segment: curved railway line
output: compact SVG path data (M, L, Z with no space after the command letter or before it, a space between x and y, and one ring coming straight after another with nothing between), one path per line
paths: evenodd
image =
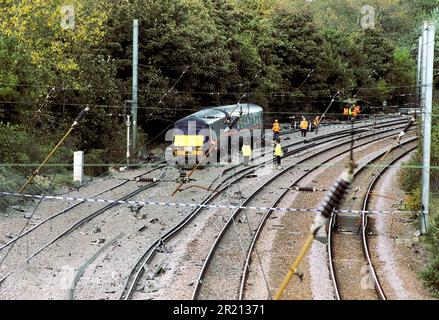
M406 140L399 145L393 147L389 155L398 154L388 162L377 174L371 176L365 195L361 200L360 207L354 205L359 202L351 197L349 207L361 211L359 224L356 220L347 224L353 225L353 229L358 228L358 234L355 230L346 231L347 225L341 227L346 229L342 233L336 230L337 220L343 219L343 215L333 214L329 224L328 235L328 245L327 243L329 269L333 285L336 300L349 299L375 299L386 300L386 296L383 289L380 284L375 268L371 259L370 250L368 246L367 234L369 218L367 212L370 200L373 195L372 190L376 183L385 171L393 164L417 148L415 144L417 137ZM386 153L386 149L375 155L373 159L362 164L360 168L357 168L354 174L356 176L367 171L370 163L380 160ZM408 145L408 149L398 148ZM355 219L355 217L350 216L349 219ZM361 268L357 267L362 264Z
M201 212L203 211L203 208L196 208L188 215L176 225L159 238L154 241L140 256L128 276L123 291L120 298L125 300L130 299L141 276L145 270L145 266L150 264L155 255L159 252L159 248L170 239L172 238ZM222 173L223 177L227 173L233 173L224 178L205 199L201 204L208 204L219 197L219 195L228 189L230 185L234 184L242 180L249 174L255 171L273 160L271 157L270 159L251 167L241 169L240 171L236 172L237 168L242 166L242 164L235 165L225 169ZM284 148L290 148L294 146L305 145L285 153L284 158L288 157L316 146L315 141L324 140L324 143L334 141L341 138L350 136L350 133L340 132L336 132L316 137L303 141L293 143L285 146ZM399 125L406 122L397 119L378 124L375 129L386 128L390 125ZM356 127L356 132L362 133L365 132L360 130L368 125ZM252 158L253 161L263 157L263 155ZM208 189L212 188L215 182L214 180ZM228 184L224 183L229 180L233 180Z
M192 212L176 225L169 230L159 238L154 241L141 255L130 272L125 283L124 289L119 299L130 299L135 291L136 286L145 270L148 266L153 264L152 261L161 252L160 248L168 241L176 235L204 209L201 208L195 208ZM209 204L228 188L232 184L237 183L250 173L253 172L264 164L273 160L271 159L255 167L245 168L227 177L219 183L214 192L211 193L201 204ZM285 158L316 146L316 144L307 143L309 144L306 146L292 150L285 154ZM381 127L388 128L390 123L381 124ZM380 131L373 134L369 134L368 137L379 135ZM397 121L394 125L400 125L406 122ZM292 144L286 147L303 144L302 142ZM223 185L226 180L233 180L229 184ZM337 137L329 140L334 141L341 139ZM225 172L230 172L232 171L229 167ZM351 135L342 134L342 136L348 137ZM316 137L320 140L324 140L323 137ZM325 141L322 143L327 143L330 141Z
M0 247L0 251L16 243L17 241L34 232L41 227L58 218L62 218L65 214L72 213L73 210L81 210L86 201L84 200L72 205L56 213L51 215L37 224ZM66 230L54 237L54 238L28 257L29 260L34 257L47 247L63 237L67 235L77 228L83 225L100 214L119 204L114 202L113 204L106 205L83 218L78 221ZM137 194L157 185L157 182L153 182L139 188L119 198L118 200L126 200ZM92 196L93 197L97 197L113 191L129 183L132 179L123 181ZM160 165L134 177L133 179L139 178L146 175L162 169L165 167Z
M206 258L196 284L193 294L192 299L209 299L214 298L231 299L244 298L245 281L247 274L250 257L259 233L270 213L270 211L265 214L262 219L256 215L251 215L257 219L252 221L252 226L258 226L257 231L253 233L248 221L249 226L244 226L245 222L237 226L236 221L240 220L248 219L249 215L239 217L244 211L238 208L232 215L217 237ZM254 204L254 200L257 195L259 199L268 186L276 180L276 178L286 173L292 169L298 164L313 158L337 147L332 146L326 150L320 151L290 166L265 183L243 202L242 206L248 206ZM288 193L289 189L298 183L311 172L323 165L327 162L339 156L338 154L315 165L289 185L284 192L280 194L276 200L270 207L275 207ZM225 286L216 284L223 282L217 280L227 277L234 284L239 284L239 287L227 290L223 289ZM236 234L240 235L240 245L246 248L246 252L242 253L246 258L243 264L239 249L245 250L236 246ZM358 148L371 142L366 142L354 148ZM346 153L350 151L349 148L339 153ZM276 189L282 189L278 185ZM265 202L262 206L268 206ZM342 142L338 146L343 146ZM247 242L243 245L244 240Z
M222 250L234 246L236 264L239 260L239 265L236 269L231 268L225 271L229 277L235 273L236 285L232 292L225 293L219 291L215 293L221 299L243 299L245 295L245 285L252 254L259 234L272 211L251 215L247 214L246 210L236 209L231 216L227 216L228 220L216 238L215 242L205 260L193 292L192 299L211 299L209 294L204 295L205 291L209 292L208 285L209 271L214 265L214 257ZM344 146L350 142L351 132L342 130L326 134L322 134L288 144L284 142L284 160L303 153L304 158L295 161L270 178L242 202L241 206L263 206L269 208L276 207L289 192L292 187L303 179L314 170L340 154L332 156L300 174L299 177L290 177L295 179L294 183L285 185L280 194L276 194L276 200L272 203L274 196L268 187L280 176L288 174L299 165L324 153ZM164 258L161 248L189 225L205 208L197 207L174 225L169 227L161 236L147 245L145 250L141 252L137 260L126 277L125 283L119 299L131 299L135 294L136 288L146 269L156 261ZM262 154L252 159L253 165L246 167L241 164L231 166L223 170L211 183L205 197L201 204L207 205L225 195L231 186L239 186L240 182L251 174L262 168L268 163L273 162L273 157ZM390 118L375 124L372 129L371 124L360 124L354 128L355 141L371 139L372 141L354 146L358 148L378 140L395 136L395 132L405 125L407 120ZM117 201L85 215L31 254L27 259L28 261L53 244L105 212L118 205ZM0 251L12 245L52 221L59 219L75 210L81 210L85 200L74 204L48 217L12 240L0 247ZM166 171L160 175L158 180L131 191L117 199L122 201L129 199L152 187L157 186L164 177ZM165 160L154 164L153 168L133 178L137 178L166 168ZM129 183L133 179L129 179L96 194L90 197L97 197L113 191ZM232 242L220 244L224 239L233 238L229 235L235 232L241 233L240 247ZM75 278L75 285L79 280L94 256L87 261ZM74 298L74 285L69 292L69 298ZM367 226L367 215L363 220ZM328 149L313 151L322 147ZM284 135L295 132L285 131ZM120 239L123 235L119 235L114 239ZM350 149L346 149L341 152L346 153ZM235 229L231 230L232 225ZM109 242L106 247L110 246Z

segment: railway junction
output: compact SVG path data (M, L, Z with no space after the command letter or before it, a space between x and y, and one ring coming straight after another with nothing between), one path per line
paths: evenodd
M439 295L439 209L438 89L436 28L439 24L439 10L434 1L420 0L375 1L373 7L358 0L293 1L275 0L163 0L97 1L75 0L66 6L55 0L39 1L6 1L0 8L0 300L68 300L183 301L173 308L173 315L206 317L215 310L206 308L208 301L219 301L217 315L264 315L264 305L278 307L276 300L435 300Z
M2 230L11 230L1 243L0 252L2 261L0 295L2 299L245 299L273 299L294 257L303 245L321 199L348 164L352 150L355 158L354 180L342 205L335 210L328 228L320 231L307 256L283 294L283 299L389 299L408 298L421 299L427 296L420 287L413 270L423 259L415 232L404 221L410 220L410 213L398 210L401 192L395 182L398 167L411 156L419 144L413 127L397 142L400 133L406 126L411 116L389 115L378 119L366 119L350 124L327 124L304 140L297 130L286 131L281 137L284 152L281 169L273 166L273 152L259 153L248 167L242 164L199 167L187 181L182 184L178 167L169 167L163 159L136 169L112 174L80 189L44 199L34 198L27 210L40 203L24 231L20 232L22 218L1 219Z

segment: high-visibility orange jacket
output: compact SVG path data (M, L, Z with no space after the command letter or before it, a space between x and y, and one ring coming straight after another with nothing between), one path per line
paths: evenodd
M280 132L280 124L278 122L274 122L276 123L273 123L273 132Z
M343 113L344 116L348 116L349 114L349 108L344 108Z
M314 119L313 123L315 127L319 126L320 122L320 117L318 116Z
M355 109L355 111L358 115L361 111L360 106L356 106Z
M303 129L308 129L308 121L304 120L303 119L300 123L300 128Z
M355 107L351 107L349 110L349 114L354 117L358 116L357 115L356 109Z

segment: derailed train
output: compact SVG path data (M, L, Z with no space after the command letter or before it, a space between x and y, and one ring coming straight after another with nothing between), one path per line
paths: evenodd
M263 122L263 108L257 105L248 103L242 104L221 106L204 109L177 121L172 132L167 134L166 141L172 141L172 145L167 150L167 159L168 163L179 165L209 164L230 159L238 154L243 143L250 144L253 148L261 145L264 137Z

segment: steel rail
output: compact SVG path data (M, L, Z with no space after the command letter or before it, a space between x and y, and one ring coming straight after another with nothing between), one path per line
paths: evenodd
M216 238L214 243L211 248L207 256L204 261L201 271L196 283L193 294L192 299L194 300L198 297L200 290L202 282L203 283L205 275L212 259L213 259L214 253L218 247L221 241L242 209L237 209L232 215L230 219L226 223ZM243 202L242 206L245 206L259 194L266 186L270 184L278 178L299 164L315 157L321 154L346 144L346 141L335 146L331 146L326 150L320 151L305 158L289 166L273 177L267 181L251 195ZM312 171L321 166L325 161L318 165L309 171ZM374 143L372 142L365 143L365 144ZM351 150L347 150L344 152L348 152ZM389 137L394 135L392 133ZM337 155L332 158L338 157ZM357 149L360 146L356 146ZM293 183L294 185L297 181Z
M140 256L130 271L119 299L124 300L130 299L137 283L142 274L143 274L145 265L151 261L161 244L167 241L174 236L199 214L204 208L196 208L161 237L155 240ZM202 205L207 204L215 199L232 184L236 183L244 178L250 173L255 171L259 168L263 167L266 163L272 162L274 158L271 159L252 167L246 168L236 172L219 183L219 185L203 200ZM289 151L284 154L283 159L316 146L316 144L307 144L308 145ZM220 187L226 181L235 177L244 172L246 172L228 184L221 188ZM399 119L394 125L406 124L406 121L401 122ZM321 140L329 135L322 136L313 138L316 140ZM287 147L302 144L302 142L297 142L287 146ZM340 134L350 136L350 133L337 132L339 136ZM326 143L341 139L337 137L338 138L323 142ZM330 132L329 137L338 136L335 134ZM233 167L232 170L242 165L242 163ZM365 131L360 130L356 133L364 133ZM229 171L232 169L229 168L223 171ZM396 121L388 121L393 123ZM389 127L387 123L385 127Z
M81 219L69 227L64 231L43 246L32 254L27 258L27 262L28 262L46 248L58 240L67 235L81 226L107 211L115 206L119 205L118 201L125 201L134 196L152 187L156 186L160 182L154 182L141 187L127 194L120 198L115 202L111 203L100 209ZM161 178L163 177L165 173L162 173Z
M120 233L120 234L107 243L103 246L90 258L82 265L76 274L70 287L68 291L68 300L73 300L74 298L74 292L76 288L77 284L87 268L90 264L94 262L99 255L117 242L120 238L124 236L124 233Z
M384 172L388 170L389 166L397 162L411 152L419 147L417 146L409 149L402 154L396 157L385 167L376 175L369 185L363 202L362 225L362 236L363 248L365 256L368 262L369 267L374 283L375 289L379 298L382 300L387 300L383 289L378 278L374 265L373 265L369 249L367 235L368 219L368 215L363 211L367 211L371 197L371 193L373 189L378 181L382 176Z
M25 232L19 235L15 238L11 240L7 243L0 247L0 251L16 242L20 239L34 231L38 228L50 221L64 214L69 212L87 201L83 200L72 205L48 217L37 224ZM98 193L91 197L96 197L116 189L126 184L132 180L126 180L116 185ZM137 178L163 168L164 167L157 167L141 174L133 178Z
M162 236L154 241L140 256L130 271L119 299L124 300L130 299L137 283L142 274L143 274L145 265L151 261L161 244L173 237L176 234L198 215L203 209L199 207L191 211L184 219L179 222ZM219 183L215 189L203 200L202 204L207 204L215 199L231 185L241 180L250 173L253 172L262 167L266 164L273 161L274 157L255 166L243 169L231 175ZM315 146L315 144L307 144L308 145L289 151L284 154L283 159L297 153L311 148ZM321 140L325 137L329 136L330 137L337 136L337 134L331 133L328 135L313 138L316 140ZM223 183L235 177L237 178L230 183L219 189ZM302 144L302 141L287 146L287 147ZM325 143L340 139L340 137L323 142ZM346 134L342 132L336 132L339 134L350 136L350 134ZM243 164L240 164L232 167L235 169ZM232 171L228 167L222 174L226 171ZM244 172L246 173L238 177L237 175ZM365 131L358 131L358 133L362 133ZM398 119L398 124L402 124ZM212 183L210 187L214 184Z
M337 280L337 277L335 272L334 261L332 250L333 244L333 232L334 234L333 228L335 225L337 214L333 213L329 222L328 239L327 247L328 253L328 257L329 269L333 284L334 290L335 295L337 300L342 300ZM368 164L381 158L389 150L383 150L378 154L371 160L366 163L361 167L356 169L354 176L358 175L359 173L364 171L368 166ZM399 146L408 144L419 139L416 137L405 140L399 144L401 145L392 146L392 151L396 150ZM386 166L383 170L393 163L393 161ZM368 197L368 193L370 190L369 188L367 194L366 192L366 197ZM377 296L380 297L380 295L377 291ZM365 216L363 212L362 217ZM364 211L364 205L363 208Z
M333 212L330 219L328 229L327 244L328 258L329 270L331 278L333 282L333 287L335 295L336 300L341 300L341 297L339 289L337 284L337 280L334 266L333 261L333 255L332 251L333 243L332 245L333 233L333 228L335 227L336 223L337 215Z

